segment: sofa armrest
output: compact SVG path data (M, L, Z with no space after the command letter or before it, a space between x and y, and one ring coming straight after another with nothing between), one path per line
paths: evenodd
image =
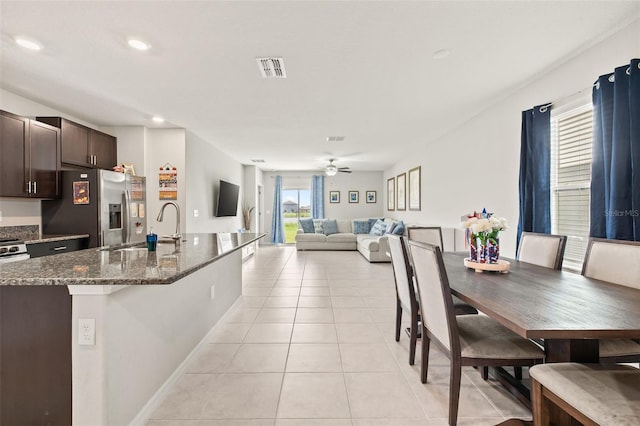
M387 253L390 253L390 249L388 239L389 238L385 235L378 237L379 250L379 254L380 253L387 255Z

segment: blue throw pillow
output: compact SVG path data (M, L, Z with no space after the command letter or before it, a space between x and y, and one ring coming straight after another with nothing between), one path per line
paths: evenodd
M305 233L314 233L315 231L313 220L312 218L307 218L303 219L300 219L299 222L300 227L303 231Z
M386 225L382 220L378 219L373 226L369 234L372 235L378 236L382 236L386 230L387 226Z
M405 231L405 226L403 222L404 221L399 221L394 228L392 232L392 234L397 235L403 235Z
M368 220L365 220L361 221L355 221L353 222L354 230L354 234L367 234L369 233L371 229L371 225Z
M382 218L383 219L374 218L370 218L371 219L368 219L370 231L372 229L375 224L378 220L385 220Z
M387 230L386 228L385 234L391 234L393 231L397 223L398 222L392 221L391 223L387 225Z
M335 220L325 220L322 225L323 229L325 235L329 235L338 233L338 228L337 221Z

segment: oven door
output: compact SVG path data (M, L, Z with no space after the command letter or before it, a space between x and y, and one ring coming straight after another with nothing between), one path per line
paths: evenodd
M28 253L24 253L22 254L7 256L0 257L0 264L2 264L20 261L26 260L30 259L30 255Z

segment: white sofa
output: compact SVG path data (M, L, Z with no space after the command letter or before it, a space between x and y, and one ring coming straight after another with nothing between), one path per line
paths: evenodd
M353 234L354 221L364 221L369 219L363 217L363 219L343 220L336 220L338 227L338 233L329 235L325 235L320 233L304 233L302 229L298 229L296 236L296 250L357 250L370 262L390 262L388 239L386 235L378 236L367 234ZM390 223L394 220L386 217L383 221Z
M298 228L296 236L296 250L357 250L357 241L356 236L352 231L351 221L347 220L336 220L338 227L338 233L329 235L318 233L304 233L302 229Z

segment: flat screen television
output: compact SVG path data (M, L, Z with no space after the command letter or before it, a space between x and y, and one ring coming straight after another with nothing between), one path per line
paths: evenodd
M216 212L215 217L221 217L236 216L238 207L239 186L222 180L220 180L218 195Z

